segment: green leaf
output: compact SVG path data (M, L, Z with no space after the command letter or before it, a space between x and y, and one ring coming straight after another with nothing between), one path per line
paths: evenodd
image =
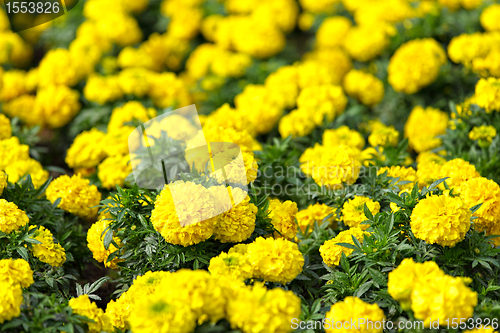
M387 280L385 276L380 272L372 268L369 268L369 271L371 276L375 282L376 283L380 286L386 286L387 284Z
M24 260L29 262L29 257L27 249L24 247L18 247L16 250L19 254Z

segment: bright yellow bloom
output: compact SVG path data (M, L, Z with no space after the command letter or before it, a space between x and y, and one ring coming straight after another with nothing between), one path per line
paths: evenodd
M269 205L268 209L269 213L268 217L272 220L271 222L275 228L279 233L275 232L274 237L283 237L289 240L293 239L296 235L297 231L297 225L295 221L295 216L298 211L297 204L294 202L289 200L282 202L278 199L271 199Z
M431 196L424 199L420 200L413 210L410 223L412 231L416 237L425 241L430 244L435 244L452 247L463 240L471 225L470 219L471 217L471 212L467 206L459 197L453 197L446 195L440 195L438 196Z
M494 111L500 111L500 79L491 77L486 79L480 79L476 85L475 92L476 100L476 104L485 109L487 113Z
M368 142L369 142L371 146L375 147L380 146L384 147L385 146L396 146L398 142L399 138L399 132L392 126L381 126L374 129L368 138Z
M15 231L29 223L29 219L25 212L18 208L16 204L9 202L4 199L0 199L0 231L8 234L13 231Z
M31 158L25 160L18 160L8 165L5 169L5 171L8 175L9 182L14 183L18 182L20 178L24 176L29 174L31 177L33 185L37 188L47 181L49 177L49 172L43 169L41 163Z
M496 31L500 30L500 26L499 22L500 16L500 4L492 4L484 9L481 14L480 19L481 24L486 31Z
M316 125L322 125L325 119L330 122L337 116L344 112L347 102L347 98L344 93L342 88L340 86L330 85L321 85L323 86L309 87L304 88L300 93L297 100L298 109L308 113Z
M39 85L43 87L54 85L62 85L71 87L76 85L79 81L83 79L86 74L84 70L85 66L82 66L81 61L80 59L66 49L58 48L49 51L40 62L38 78L39 76Z
M441 139L435 137L445 133L448 125L449 118L447 114L441 110L430 107L424 108L420 106L415 106L411 112L405 125L404 132L409 141L409 146L418 153L438 147L441 143Z
M90 131L84 131L76 136L73 142L67 152L65 161L70 168L91 168L97 166L106 156L104 141L106 134L93 127Z
M314 223L317 222L319 226L323 223L330 223L334 220L334 216L332 216L328 219L324 221L326 217L333 214L333 209L325 204L316 203L313 205L309 205L306 209L299 211L296 215L297 222L303 233L309 225L309 234L314 227Z
M354 198L349 200L345 202L342 208L343 221L347 226L352 227L356 227L365 230L369 227L369 224L361 224L363 221L368 220L364 212L364 205L366 204L371 213L374 215L380 211L380 204L367 197L361 196L355 196Z
M59 198L62 198L58 206L62 209L75 215L90 221L95 220L98 210L98 206L101 199L101 194L95 185L90 185L89 179L85 179L78 175L74 175L70 177L66 175L62 175L51 182L46 191L46 195L48 200L53 203Z
M335 244L339 243L347 243L355 245L352 239L353 235L361 244L363 241L364 235L368 234L361 229L356 227L354 227L347 230L341 232L334 238L327 241L322 245L320 246L319 251L324 262L330 267L334 267L339 265L343 253L348 256L355 250Z
M201 185L190 182L177 181L170 186L175 185L174 198L169 185L163 189L156 199L154 208L151 215L151 221L154 227L165 239L169 243L187 246L199 243L206 240L212 236L215 224L217 220L216 213L216 202L212 193Z
M89 296L85 294L75 298L69 299L69 305L73 310L77 314L89 318L95 322L88 322L89 333L100 333L102 330L107 331L111 331L112 329L109 318L105 315L103 310L97 307L95 303L90 301Z
M302 271L304 263L304 258L302 254L299 250L297 244L282 238L275 239L259 237L252 243L248 245L246 256L250 265L254 268L253 277L257 278L261 278L267 281L285 284L295 279Z
M108 258L110 254L118 250L111 242L108 249L105 248L103 242L105 234L103 233L109 225L111 221L105 219L101 219L94 223L89 229L87 233L87 239L88 247L91 251L95 260L104 263L105 267L108 267L113 269L117 269L118 258L115 258L108 262ZM117 237L113 235L113 240L117 245L121 245L121 240Z
M2 324L6 321L10 321L11 319L19 316L21 312L20 309L23 299L21 286L18 284L11 284L7 282L2 281L0 284L0 302L1 306L0 317L0 324Z
M282 138L285 138L289 136L295 137L299 136L300 137L305 136L309 134L313 131L316 126L315 122L311 119L310 115L307 110L301 109L296 109L281 118L279 122L279 132Z
M75 90L70 89L66 86L60 85L48 85L38 91L35 101L35 108L34 112L40 117L39 124L43 126L48 126L51 128L59 128L65 125L73 119L76 114L80 111L81 106L79 102L79 93Z
M316 46L319 48L331 48L341 46L347 33L352 26L352 22L348 18L341 16L334 16L332 17L326 18L318 29L316 33Z
M246 256L238 253L228 253L222 252L221 254L215 257L211 258L210 263L208 269L211 274L216 278L223 277L228 277L232 279L239 280L243 281L252 277L253 273L253 269L251 265L250 265Z
M376 304L370 304L363 301L360 298L348 296L342 301L338 302L331 306L330 310L326 313L325 318L332 328L328 328L324 331L329 332L339 332L346 333L356 331L367 333L383 332L382 323L385 319L384 311ZM354 322L354 318L365 318L365 320L374 323L369 325L366 323L358 323L357 328L346 328L348 322ZM344 324L340 330L335 327L335 323L344 321Z
M105 315L109 318L111 326L118 328L124 331L130 328L128 320L132 306L131 305L129 293L125 291L116 301L112 300L107 304L106 308Z
M476 170L475 166L466 161L459 158L451 160L442 165L439 171L439 178L449 177L446 179L446 183L450 188L454 188L455 193L459 192L461 184L471 179L476 178L481 176ZM444 189L444 184L441 183L439 188Z
M474 229L481 231L487 230L488 233L496 224L500 224L500 186L492 180L482 177L478 177L469 180L461 184L460 189L460 196L468 208L471 208L476 205L482 204L480 208L473 214L479 218L473 220Z
M7 188L8 184L7 180L7 176L4 171L0 171L0 196L1 196L5 188Z
M353 148L363 149L365 145L365 140L363 136L358 132L349 128L348 126L341 126L336 129L328 129L323 132L323 146L328 147L336 146L341 144L349 146Z
M23 259L4 259L0 261L0 283L7 283L12 285L19 284L22 288L26 288L34 283L33 276L33 272L30 267L29 263Z
M103 188L110 189L114 189L118 186L123 187L125 182L125 178L132 173L132 166L130 163L130 157L127 153L126 155L118 155L106 158L104 161L99 164L97 173L98 177L101 182Z
M418 39L412 40L400 46L391 58L388 69L388 81L396 92L403 92L407 94L412 94L429 85L437 78L441 66L445 64L447 60L446 53L440 44L435 40L430 37L425 39Z
M373 75L362 71L353 69L344 77L343 86L347 94L359 100L365 105L372 106L381 102L384 96L384 86L382 81Z
M492 126L490 125L488 126L484 125L479 127L475 126L469 133L469 139L478 141L479 145L482 147L488 147L491 143L494 137L496 137L497 133L496 129Z
M400 178L396 184L401 190L407 189L411 190L413 187L417 179L417 175L415 170L411 167L393 166L391 167L383 167L378 170L378 176L386 171L387 171L387 176L394 178ZM410 183L402 185L397 185L398 183L403 181L410 181Z
M0 170L5 170L9 165L18 161L25 161L29 159L29 146L21 143L17 137L14 136L7 139L0 140Z
M14 99L27 93L25 81L26 74L24 71L12 69L14 70L5 71L2 75L2 79L3 83L0 92L0 102L7 102Z
M42 243L38 244L32 244L33 255L41 261L50 265L54 267L59 267L63 265L66 260L66 255L65 250L59 243L54 243L52 234L49 230L42 226L39 226L32 237ZM37 227L35 226L31 226L30 229Z
M10 119L5 116L4 114L0 114L0 140L6 139L11 137L12 135L12 130L11 126ZM1 76L0 79L1 81Z
M94 74L89 77L84 88L83 92L86 99L92 102L95 102L99 104L105 104L119 99L123 97L123 91L121 90L117 76L102 76Z

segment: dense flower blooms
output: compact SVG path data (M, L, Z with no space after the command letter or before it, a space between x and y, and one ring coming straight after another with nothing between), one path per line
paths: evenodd
M97 166L106 156L104 144L105 133L104 133L94 128L88 131L84 131L77 135L67 152L65 160L70 168L89 168Z
M12 130L10 121L4 114L0 114L0 140L6 139L11 137L12 133Z
M336 244L339 243L345 243L354 244L352 237L355 237L361 244L365 234L362 229L355 227L346 230L341 232L334 238L327 241L321 246L319 250L324 262L330 267L334 267L339 265L343 253L348 256L355 250Z
M380 55L389 44L389 35L386 27L379 25L359 25L350 29L345 36L343 46L353 59L364 62L368 61Z
M47 126L51 128L59 128L65 125L74 118L76 114L80 111L81 106L79 102L79 93L63 85L49 85L38 91L35 100L35 108L34 112L39 116L39 124L43 126Z
M342 88L340 86L330 85L322 85L320 86L304 88L300 93L297 99L297 103L298 109L303 110L309 114L313 118L315 125L322 125L326 117L327 121L332 121L337 116L344 112L347 102L347 98L344 93Z
M119 155L107 157L106 159L99 164L97 174L103 188L110 189L114 189L118 186L123 187L127 176L132 173L132 166L130 163L130 158L128 154L126 155Z
M64 210L87 220L94 220L97 215L99 203L101 199L101 194L95 185L90 185L89 179L85 179L78 175L74 175L71 177L63 175L51 182L46 191L47 199L53 203L58 199L62 198L58 206L59 207Z
M14 136L7 139L0 140L0 170L5 170L10 164L20 160L29 160L29 146L21 143L17 137Z
M43 169L43 167L41 163L31 158L24 160L18 160L9 164L5 169L5 173L7 173L9 182L14 183L18 182L20 178L24 176L29 174L31 177L33 185L37 188L47 181L49 177L49 172Z
M244 280L252 277L253 273L253 269L251 265L250 265L246 256L239 253L228 253L222 252L221 254L211 259L208 269L211 274L215 277L228 277L232 279L245 281Z
M130 328L128 321L128 317L130 316L131 307L129 294L126 292L121 295L116 301L112 300L107 304L105 314L109 319L111 326L118 328L122 330L126 330Z
M17 284L24 288L28 287L34 283L33 276L33 272L30 267L29 263L23 259L4 259L0 261L0 283L7 283L12 285Z
M461 184L460 189L460 196L468 208L471 208L476 205L482 204L480 208L473 214L479 218L473 220L473 225L476 230L481 231L487 230L488 233L496 224L500 224L500 186L492 180L482 177L478 177L469 180Z
M110 322L109 318L105 315L103 310L97 307L95 303L90 301L89 296L85 294L75 298L69 299L69 305L75 313L93 320L93 322L88 322L89 333L98 333L102 331L102 330L107 331L111 330Z
M4 171L0 171L0 196L1 196L4 190L8 185L7 178L7 176Z
M326 18L318 29L316 35L316 46L319 48L330 48L337 47L341 46L346 35L349 30L352 26L352 22L348 18L341 16L334 16L332 17Z
M252 243L248 247L246 255L250 264L253 268L253 277L257 278L261 278L267 281L283 283L284 284L290 282L298 276L302 271L304 263L304 258L302 254L299 250L297 244L282 238L275 239L271 238L265 238L259 237Z
M199 243L211 237L217 220L216 213L217 206L212 193L207 189L200 185L190 182L177 181L165 187L157 197L155 203L155 207L152 212L151 217L151 221L156 230L170 243L186 246Z
M421 39L412 40L400 46L391 58L388 69L388 81L396 92L403 92L407 94L412 94L429 85L437 78L441 66L445 64L447 60L446 53L440 44L435 40L431 38Z
M7 234L20 228L29 223L29 219L25 212L18 208L16 204L9 202L4 199L0 199L0 231L1 231Z
M323 223L329 223L333 221L334 216L329 217L331 218L326 219L328 216L333 214L333 209L325 204L316 203L313 205L309 205L306 209L299 211L296 215L297 222L300 229L305 232L307 227L309 227L309 234L314 227L314 223L317 222L319 226Z
M372 74L353 69L345 75L343 82L343 86L347 94L361 101L364 105L372 106L381 102L384 96L384 87L383 82Z
M54 242L52 233L49 230L42 226L39 226L35 232L32 238L38 240L41 244L33 244L32 247L33 255L41 261L50 265L54 267L59 267L63 265L66 260L66 256L65 249L59 244ZM30 230L36 227L31 225Z
M399 138L399 132L392 126L380 126L373 130L368 138L368 142L369 142L371 146L375 147L380 146L384 147L385 146L396 146L398 142Z
M109 225L111 221L105 219L101 219L94 223L89 229L87 233L87 239L88 247L91 251L95 260L104 263L104 266L116 269L118 260L117 257L110 261L107 260L109 255L119 249L114 245L111 242L108 249L106 249L103 242L105 234L104 232ZM114 235L112 239L117 245L121 246L121 240Z
M21 312L20 308L23 301L22 290L20 284L10 284L9 282L1 281L0 286L0 324L2 324L6 321L8 321L15 317L19 316Z
M297 225L295 221L295 217L298 211L297 204L289 200L282 202L277 199L271 199L269 205L269 213L268 217L271 218L271 222L275 229L280 233L275 233L274 237L283 237L290 240L296 236L297 230Z
M326 313L325 317L326 323L329 323L330 328L326 328L326 332L336 332L338 331L347 333L352 331L352 328L347 328L347 323L351 322L355 318L365 318L365 321L374 322L370 326L366 322L362 324L358 323L356 331L357 330L368 333L382 332L382 322L386 319L383 310L376 304L370 304L363 301L360 298L348 296L342 301L338 302L331 306L330 310ZM335 323L340 322L345 323L339 331L335 326ZM375 323L380 321L380 324Z
M363 136L358 132L349 128L348 126L341 126L336 129L328 129L323 132L323 145L326 147L331 147L336 146L342 144L347 145L353 148L363 149L365 145L365 140Z
M446 179L446 183L450 188L454 188L455 193L460 191L461 184L471 179L476 178L481 176L476 170L475 166L464 160L459 158L458 158L445 162L439 170L439 178L449 177ZM444 185L441 183L439 188L444 189Z
M361 224L363 221L368 220L364 212L364 208L365 204L366 204L371 213L374 215L379 212L380 208L380 204L367 197L361 196L355 196L354 198L345 202L341 210L344 222L347 226L352 227L357 227L365 231L369 226L368 224Z
M418 153L438 147L441 143L441 139L437 138L437 136L445 133L448 123L449 118L447 114L438 109L430 107L424 108L420 106L416 106L411 112L405 125L405 137L407 137L409 142L409 146L415 150Z
M410 223L412 231L417 238L425 240L428 244L438 244L442 246L448 246L452 247L465 238L465 235L470 228L471 224L470 220L471 216L471 212L464 202L458 197L452 197L448 195L441 195L437 196L433 196L420 200L413 210Z
M490 31L496 31L500 30L499 20L500 16L500 5L498 4L492 4L483 10L481 14L480 19L481 24L485 30Z
M487 113L494 111L500 111L500 79L491 77L486 79L480 79L476 85L475 92L476 104L485 109Z
M482 125L484 126L474 127L469 133L469 139L478 141L479 145L482 147L486 147L490 145L494 137L496 137L497 133L496 129L493 126L489 125L490 126Z

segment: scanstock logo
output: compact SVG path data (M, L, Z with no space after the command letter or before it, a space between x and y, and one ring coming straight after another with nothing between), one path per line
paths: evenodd
M133 177L137 185L142 188L154 190L161 190L168 186L173 200L180 225L185 226L206 220L221 214L235 206L245 199L248 190L246 172L242 153L240 147L234 143L224 142L207 142L200 121L195 105L191 105L176 110L167 112L136 127L129 136L128 144ZM192 205L188 205L182 200L186 196L176 194L185 192L187 182L193 182L206 188L222 185L228 190L214 198L214 205L221 208L214 211L201 213ZM239 188L238 195L233 195L231 189Z
M35 27L53 20L65 14L78 4L78 0L3 0L4 9L8 16L12 31L17 32Z

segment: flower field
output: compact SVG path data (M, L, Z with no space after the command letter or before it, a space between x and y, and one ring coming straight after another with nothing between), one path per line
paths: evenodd
M58 16L20 14L32 3L5 1L0 7L0 333L135 333L436 332L500 332L500 4L490 0L70 0L34 1L58 10Z

